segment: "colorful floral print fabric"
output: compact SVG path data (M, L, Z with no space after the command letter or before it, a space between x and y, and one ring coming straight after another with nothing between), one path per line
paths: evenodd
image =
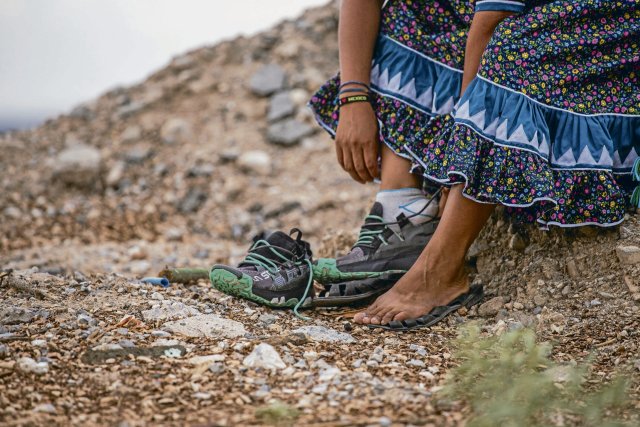
M412 42L412 47L421 46L417 56L433 64L431 73L387 49L378 48L372 71L372 82L377 93L375 106L381 126L381 139L399 153L413 159L417 169L427 178L443 185L464 184L464 195L479 202L504 204L522 221L539 223L543 226L615 225L622 221L628 202L631 168L640 150L640 0L612 1L599 0L551 1L483 0L475 3L476 11L501 10L514 13L499 25L484 54L478 75L459 101L454 94L461 63L449 62L453 51L462 62L461 44L453 48L430 50L433 46L421 39ZM334 130L339 118L332 104L337 91L329 86L321 90L311 102L319 121ZM401 39L398 32L412 29L397 14L390 17L403 24L394 26L393 41ZM434 81L418 85L410 80L426 74ZM447 110L452 97L457 102L451 114ZM425 91L428 85L438 90ZM458 22L466 22L462 14ZM383 28L391 28L388 21Z

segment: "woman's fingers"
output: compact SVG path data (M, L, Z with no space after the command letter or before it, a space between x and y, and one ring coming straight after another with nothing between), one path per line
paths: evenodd
M343 169L356 181L360 183L364 183L367 182L363 180L356 171L352 155L352 151L347 148L342 152L343 156Z
M374 179L370 174L366 164L365 157L365 152L367 147L362 145L354 146L352 152L352 157L355 171L362 181L363 182L370 182Z
M370 176L371 176L372 180L380 177L379 165L378 161L379 153L379 144L376 140L368 147L364 147L363 153L365 165Z

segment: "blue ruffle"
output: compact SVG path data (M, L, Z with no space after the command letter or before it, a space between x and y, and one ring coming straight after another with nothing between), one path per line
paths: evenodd
M476 2L475 9L476 12L483 11L509 11L518 13L523 11L525 7L525 2L521 0L480 0Z
M462 80L462 71L445 65L386 36L379 36L376 45L371 73L371 85L372 89L382 95L397 99L420 111L430 115L445 114L451 112L459 96Z
M495 84L478 76L470 85L458 103L453 114L456 122L470 127L485 138L505 147L511 147L530 151L549 161L553 169L581 169L610 170L616 173L629 173L640 152L640 116L610 114L584 115L542 104L520 93Z

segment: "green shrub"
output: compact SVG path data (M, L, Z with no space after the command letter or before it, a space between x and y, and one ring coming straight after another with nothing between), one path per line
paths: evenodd
M266 406L256 409L255 415L257 419L266 424L277 425L293 425L293 422L298 418L299 412L296 408L280 401L274 401Z
M510 332L498 337L482 337L478 325L472 325L462 329L456 343L455 357L461 364L449 372L443 394L445 398L465 401L471 408L472 412L467 424L469 427L582 425L591 426L624 426L624 422L615 420L611 411L621 407L626 403L627 383L621 377L595 390L587 390L584 385L589 369L589 364L560 364L548 358L552 347L547 343L537 343L535 334L532 330L523 329Z

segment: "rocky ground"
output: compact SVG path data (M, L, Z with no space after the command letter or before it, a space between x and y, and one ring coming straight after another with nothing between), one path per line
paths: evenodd
M318 129L304 106L312 91L337 69L336 8L332 3L253 38L242 38L187 53L136 86L117 89L31 131L0 134L0 269L0 422L4 425L233 425L265 423L255 410L279 400L300 411L296 422L317 425L460 425L470 412L463 404L444 404L434 395L453 363L451 343L461 322L480 321L487 335L525 327L535 328L540 339L555 343L553 358L563 362L593 360L593 385L608 380L619 370L629 374L632 401L640 398L640 225L634 214L619 228L543 232L512 224L498 211L470 252L469 265L475 281L484 283L489 295L484 305L455 315L438 327L407 334L373 331L349 323L354 310L307 310L310 321L299 320L290 311L274 311L222 295L203 282L162 288L138 281L166 266L206 267L218 262L236 263L244 255L252 236L262 229L302 228L318 255L332 256L349 247L376 188L353 183L335 164L330 139ZM638 404L626 416L632 422L640 422Z

